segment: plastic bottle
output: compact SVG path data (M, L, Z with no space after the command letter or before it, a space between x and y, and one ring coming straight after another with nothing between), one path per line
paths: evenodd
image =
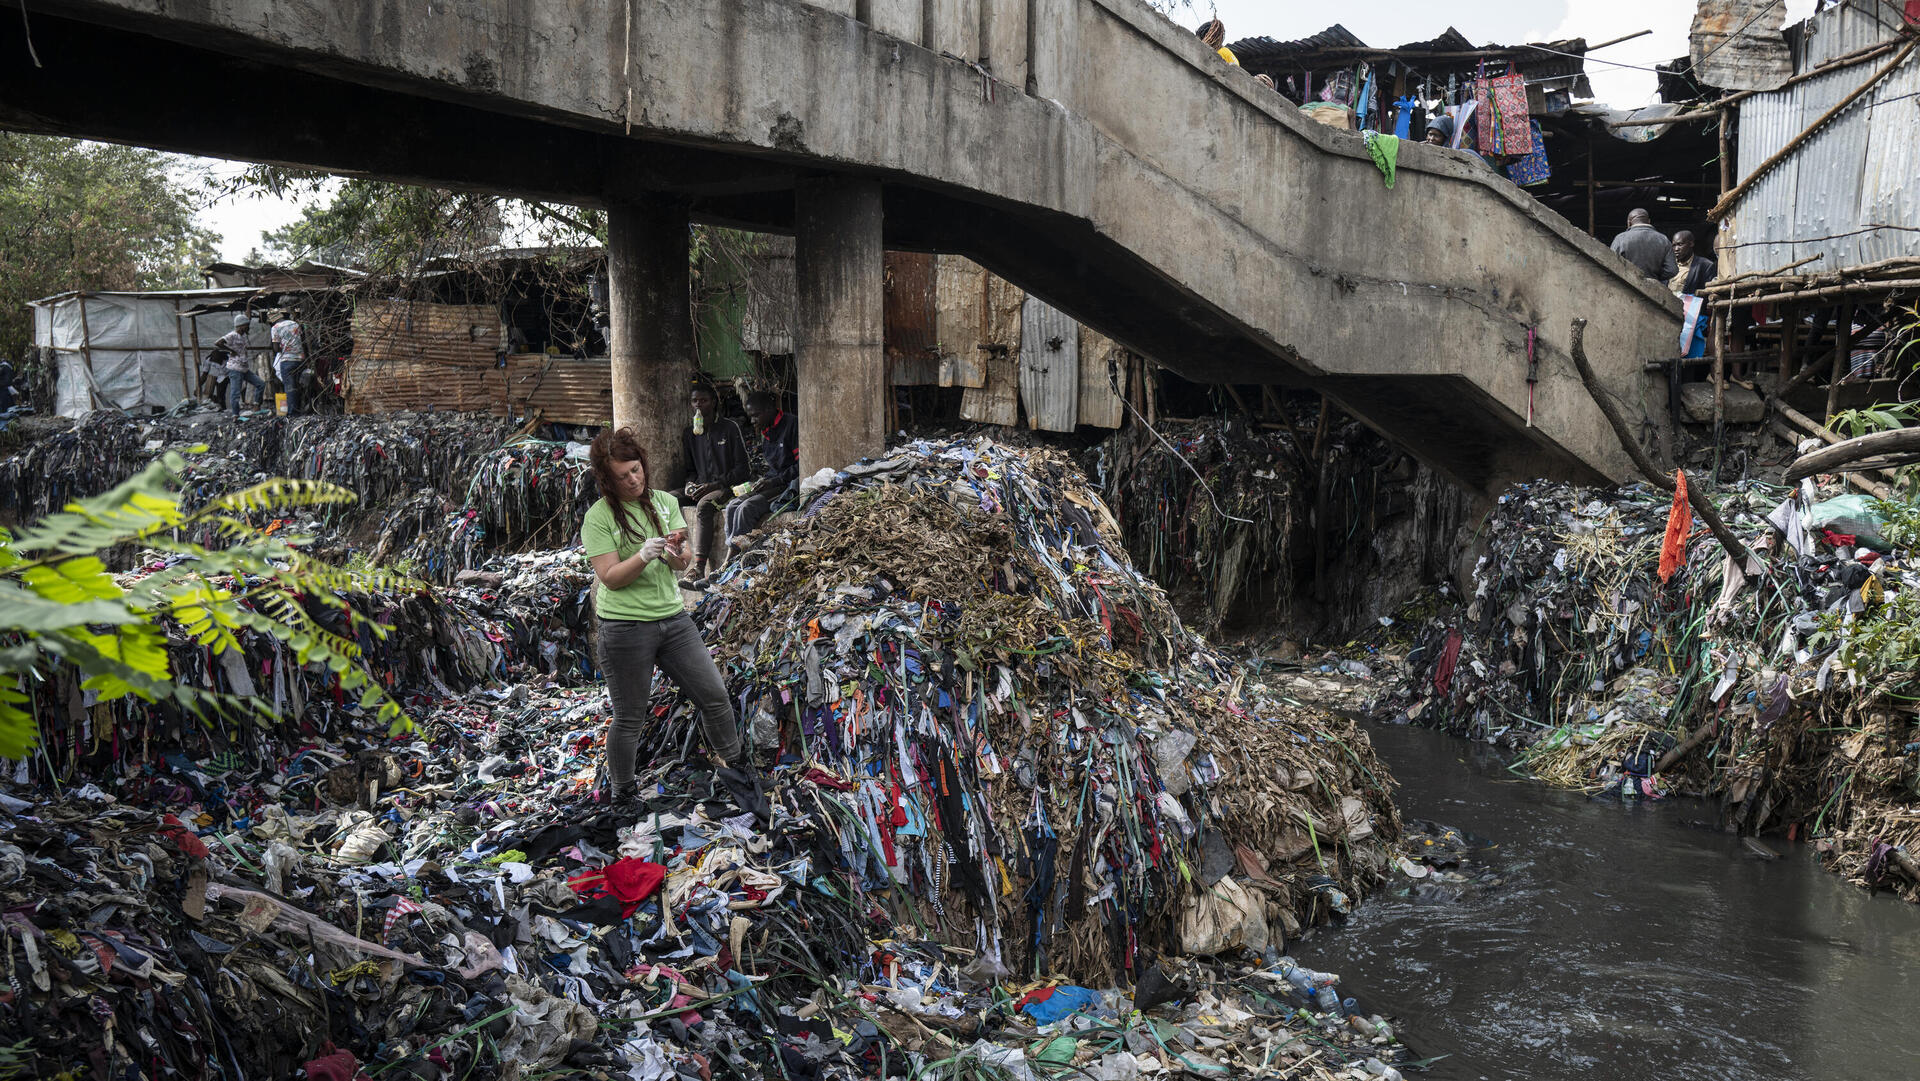
M1343 1013L1342 1004L1339 994L1334 989L1340 978L1336 975L1304 968L1290 958L1273 956L1273 951L1269 950L1272 970L1279 974L1304 998L1315 1003L1322 1012L1333 1014Z

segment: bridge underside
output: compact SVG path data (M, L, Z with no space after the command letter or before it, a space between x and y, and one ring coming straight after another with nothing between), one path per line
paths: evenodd
M882 183L886 247L965 254L1095 328L1196 381L1281 384L1318 389L1457 480L1482 492L1514 477L1544 475L1602 481L1608 473L1538 430L1517 426L1512 412L1471 379L1373 356L1360 373L1333 371L1248 326L1087 219L899 172L819 159L809 153L661 138L573 114L548 111L340 63L295 65L244 37L186 35L170 19L114 14L110 26L89 5L61 5L31 15L31 47L43 66L24 61L30 45L21 19L0 18L0 94L0 127L136 144L168 150L598 206L627 202L626 193L662 193L685 198L695 219L772 231L793 230L796 186L823 175L865 175ZM1381 314L1361 296L1344 319L1400 319L1409 356L1427 348L1429 328L1418 313ZM1368 324L1374 353L1384 339Z

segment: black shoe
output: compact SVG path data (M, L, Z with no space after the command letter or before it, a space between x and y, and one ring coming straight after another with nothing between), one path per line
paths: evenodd
M616 782L609 785L607 802L609 806L621 809L637 808L639 804L638 786L636 782L629 782L624 785Z

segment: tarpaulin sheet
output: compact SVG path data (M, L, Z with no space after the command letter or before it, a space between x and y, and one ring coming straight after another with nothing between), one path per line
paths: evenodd
M231 312L207 312L186 320L177 311L191 305L177 296L165 294L73 294L35 305L35 345L57 351L54 412L63 416L78 416L97 408L171 407L185 397L195 376L194 329L197 325L201 355L233 327ZM267 347L267 328L261 319L251 329L250 344L261 351Z

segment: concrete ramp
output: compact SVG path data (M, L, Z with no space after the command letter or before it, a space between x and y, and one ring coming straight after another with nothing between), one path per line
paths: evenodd
M1595 241L1466 154L1406 143L1391 191L1358 136L1320 127L1137 0L851 0L822 7L793 0L618 0L611 2L293 0L28 0L34 46L46 67L0 66L0 126L603 205L641 190L685 195L696 217L760 228L791 229L795 183L822 173L880 177L889 246L965 253L1095 328L1197 380L1313 386L1464 484L1486 492L1515 477L1628 478L1631 467L1564 354L1572 318L1588 318L1590 358L1651 446L1664 440L1664 389L1643 368L1677 349L1678 303ZM21 19L0 19L0 50L27 55ZM1527 348L1531 330L1541 365L1528 426Z

